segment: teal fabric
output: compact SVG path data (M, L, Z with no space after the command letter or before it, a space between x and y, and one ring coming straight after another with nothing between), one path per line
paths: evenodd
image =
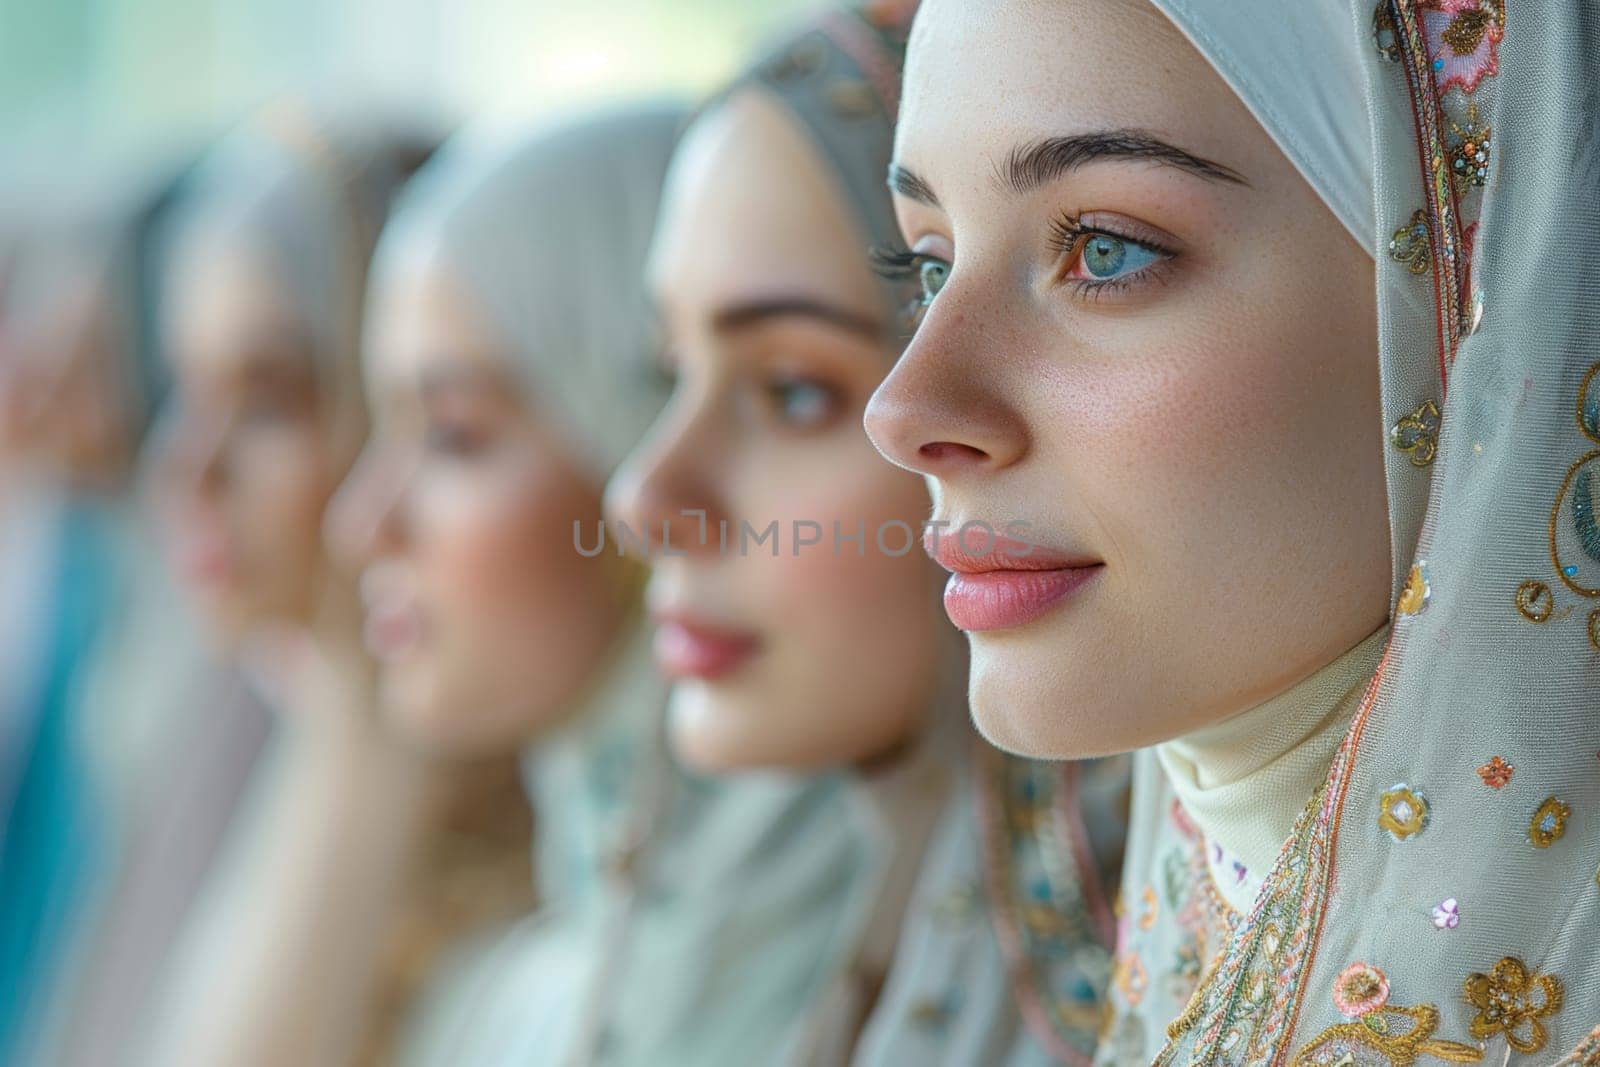
M0 1064L21 1063L29 1029L61 961L78 905L89 887L105 842L84 755L77 741L78 711L74 696L106 615L113 585L113 558L106 519L89 505L70 506L62 520L60 564L56 578L47 666L37 701L36 727L0 849L0 1030Z

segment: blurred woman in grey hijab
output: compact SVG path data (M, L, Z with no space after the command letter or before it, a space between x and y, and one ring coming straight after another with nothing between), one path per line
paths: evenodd
M367 376L377 415L375 435L334 510L334 537L362 560L369 640L380 657L382 705L391 723L421 746L462 753L521 743L538 830L536 876L543 907L526 921L466 951L443 973L400 1061L419 1064L757 1063L799 1036L826 1001L846 919L871 862L832 785L771 775L729 785L686 774L667 756L663 687L640 623L640 566L612 549L591 551L605 479L656 414L663 395L649 364L654 338L642 293L644 264L668 158L685 112L646 104L507 135L482 130L462 136L422 176L383 241L371 299Z
M225 854L205 882L157 991L157 1006L139 1044L154 1063L344 1062L371 1029L369 1004L403 998L415 961L395 939L409 937L419 908L433 916L422 924L457 931L512 912L523 902L480 892L462 906L433 899L449 888L419 878L415 862L440 840L487 839L488 848L456 854L443 874L510 872L526 868L526 829L513 802L476 812L481 821L449 819L463 784L392 742L378 724L353 579L337 569L322 546L323 511L365 437L366 419L357 363L368 261L393 195L428 150L427 141L399 131L334 121L286 100L223 138L195 166L163 234L159 306L162 346L175 378L174 398L165 411L154 482L175 563L213 642L276 716L271 747L252 777L244 810L231 828ZM469 790L496 780L490 763L463 780ZM503 790L515 790L508 755L499 761ZM310 972L296 964L313 953L327 953Z

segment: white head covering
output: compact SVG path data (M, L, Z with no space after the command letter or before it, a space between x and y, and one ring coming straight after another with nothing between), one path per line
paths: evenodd
M1389 439L1389 484L1397 560L1405 574L1386 651L1325 782L1300 820L1249 912L1174 1031L1160 1064L1287 1064L1538 1063L1593 1063L1600 1009L1600 883L1600 540L1591 498L1600 459L1600 325L1592 287L1600 272L1600 123L1600 23L1592 4L1560 0L1518 7L1499 0L1390 0L1343 4L1344 29L1330 26L1305 49L1276 53L1266 44L1289 20L1279 4L1209 6L1157 0L1285 145L1348 120L1318 117L1327 108L1359 114L1370 132L1374 225L1363 237L1377 255L1383 397ZM1331 138L1298 164L1341 217L1343 142Z
M637 441L660 407L661 395L646 385L650 334L643 290L643 266L658 201L662 173L684 111L666 104L614 112L567 123L534 137L479 131L459 137L419 179L383 240L380 270L395 260L422 255L447 269L486 316L528 388L528 399L559 425L577 460L603 481Z

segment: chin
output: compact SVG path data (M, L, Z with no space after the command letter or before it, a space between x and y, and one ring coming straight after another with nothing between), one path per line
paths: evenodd
M1071 760L1095 758L1127 751L1161 739L1138 737L1139 715L1131 706L1116 711L1103 700L1104 684L1083 684L1058 670L1039 669L1053 661L1046 655L997 655L982 649L975 643L968 691L969 705L974 725L987 742L1006 752L1035 759ZM1098 693L1102 696L1087 700L1083 693Z

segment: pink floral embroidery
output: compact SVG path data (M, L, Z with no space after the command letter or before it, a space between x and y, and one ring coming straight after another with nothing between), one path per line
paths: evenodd
M1344 1015L1351 1018L1359 1018L1383 1007L1387 1002L1390 990L1387 978L1380 970L1362 962L1356 962L1347 967L1336 979L1333 994L1335 1006Z
M1423 31L1438 91L1442 93L1454 86L1471 93L1483 77L1496 74L1498 67L1497 46L1504 34L1503 0L1427 0L1418 6Z

